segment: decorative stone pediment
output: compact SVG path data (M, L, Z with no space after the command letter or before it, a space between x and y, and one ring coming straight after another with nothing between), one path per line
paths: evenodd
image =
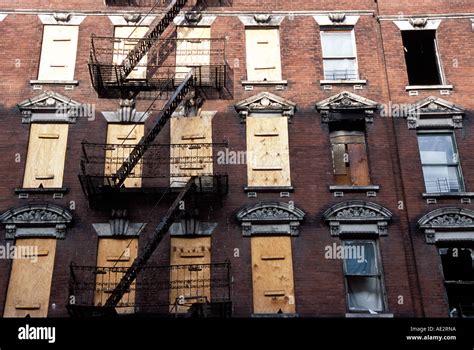
M281 114L291 119L296 111L296 104L279 96L272 94L268 92L263 92L239 102L235 106L235 110L239 113L242 122L245 122L247 116L252 113L264 113Z
M184 14L180 14L176 16L173 23L177 26L203 27L210 27L218 17L214 15L204 14L200 12L193 12L191 11Z
M434 210L420 218L417 225L420 229L424 231L427 243L436 243L442 241L474 241L474 211L467 209L449 207Z
M347 91L343 91L343 92L328 98L316 104L316 109L320 114L323 122L327 123L334 119L335 115L347 112L360 113L365 116L366 122L373 122L373 117L374 113L378 108L377 102L371 100Z
M395 20L394 22L397 27L402 31L407 30L437 30L440 25L442 21L437 19L419 18L406 18L408 19Z
M156 16L150 16L152 15L144 16L140 15L142 14L132 13L128 13L121 15L109 15L108 17L111 22L114 26L136 26L140 23L140 26L150 26Z
M85 15L76 15L72 13L64 12L59 12L52 14L39 14L38 16L43 25L79 25L83 22L86 17Z
M108 223L98 223L92 224L94 229L99 237L138 237L145 227L147 223L133 223L128 220L126 210L112 210L111 218Z
M69 211L56 205L50 204L33 204L8 210L0 216L1 223L6 225L6 239L12 239L20 237L47 237L64 238L65 234L66 226L72 222L72 216Z
M148 118L151 114L151 112L138 112L135 107L136 107L136 103L135 99L120 99L119 103L119 107L117 111L105 111L101 112L104 117L108 123L134 123L141 124L145 123Z
M319 15L313 16L318 25L323 27L330 26L342 26L340 25L349 26L355 26L360 18L360 15L347 15L346 13L337 12L326 15Z
M92 114L85 105L80 104L80 103L58 93L50 91L45 92L32 98L23 101L17 105L22 114L22 123L41 122L62 122L75 123L78 116L85 115L89 113Z
M408 129L420 129L425 128L429 129L436 128L462 128L463 117L465 113L465 109L464 109L438 97L430 96L409 107L407 114Z
M242 225L242 232L244 236L261 235L290 235L295 236L299 234L298 230L300 223L304 218L305 214L301 209L287 203L281 202L263 202L255 205L248 206L240 210L237 214L237 219Z
M357 201L349 201L336 204L323 213L323 220L330 225L331 231L331 235L335 236L339 236L343 234L366 234L387 235L388 222L392 219L392 213L387 209L373 202Z
M256 13L258 14L246 15L242 15L238 17L245 26L253 26L260 27L265 26L272 27L276 27L280 26L285 17L285 16L269 14L270 13Z

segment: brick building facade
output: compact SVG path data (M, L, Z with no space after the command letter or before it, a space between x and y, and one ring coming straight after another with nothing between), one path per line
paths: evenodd
M302 317L439 317L473 315L474 198L474 160L470 158L473 102L470 96L474 79L474 6L466 1L314 1L208 1L206 8L192 9L191 0L148 51L135 70L119 79L117 69L148 29L133 29L153 25L171 1L163 1L150 12L152 1L30 1L21 5L12 0L4 0L0 6L0 96L2 183L0 187L1 245L36 247L37 265L25 259L0 259L0 312L5 316L66 316L68 303L75 306L103 305L134 257L141 254L184 183L192 174L205 182L187 200L171 228L145 265L151 277L138 277L119 302L118 312L185 313L204 298L211 302L230 291L222 300L232 302L232 316L271 315L298 315ZM149 149L120 190L106 185L127 157L136 142L154 126L159 113L192 68L200 97L174 112ZM363 250L361 258L338 255ZM199 190L211 188L214 195L199 195ZM136 99L126 94L137 90Z

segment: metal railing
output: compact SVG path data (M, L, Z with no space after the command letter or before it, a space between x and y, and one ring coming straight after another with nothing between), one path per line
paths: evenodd
M161 314L184 313L195 303L222 303L231 301L231 289L230 262L222 263L178 265L164 266L147 265L143 268L133 283L117 305L116 308L119 313L154 313ZM99 307L103 305L129 267L114 267L80 266L71 263L70 268L69 299L74 307Z
M449 178L442 178L430 181L425 181L425 185L427 193L454 193L463 191L462 185L459 179L455 178L447 179Z

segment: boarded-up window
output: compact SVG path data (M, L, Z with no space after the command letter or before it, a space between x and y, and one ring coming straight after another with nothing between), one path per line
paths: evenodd
M170 179L170 183L172 187L180 187L184 186L191 176L208 175L213 175L212 125L212 116L199 116L197 117L180 117L171 119Z
M133 262L137 256L138 250L138 238L125 239L101 238L99 241L97 263L98 269L96 279L95 305L103 306L123 276L127 269ZM116 308L117 312L122 313L133 313L135 301L135 282L131 284L129 292L125 293Z
M262 314L295 313L295 308L294 285L292 260L291 237L251 237L252 268L254 314Z
M76 59L78 39L79 26L45 25L44 27L41 57L38 78L39 80L56 81L69 81L74 79L74 75Z
M17 253L20 254L13 261L4 313L4 317L24 317L28 315L32 317L47 317L50 297L51 285L55 257L56 243L56 239L17 239L15 243Z
M137 144L144 135L144 124L109 124L107 131L107 141L105 169L104 172L106 176L115 174L127 158L133 149L133 145ZM143 164L141 160L134 168L129 176L124 182L124 186L129 188L142 186L142 174Z
M279 30L277 29L246 29L246 45L247 67L247 79L250 81L278 81L282 79Z
M363 132L355 131L335 131L330 134L335 180L337 185L342 185L365 186L370 185L368 161L366 147L365 136Z
M68 134L68 124L31 124L28 149L23 186L25 188L37 188L41 186L45 188L58 188L62 187Z
M139 39L144 37L148 30L148 27L117 26L114 33L115 38L122 38L122 40L118 39L114 42L114 46L113 61L114 64L121 65L128 54L135 46L139 41L135 39ZM126 77L129 79L146 79L147 69L147 55L145 55L131 73ZM130 39L132 40L125 40Z
M178 82L184 79L187 73L194 67L196 68L196 76L200 78L202 82L208 82L210 78L209 76L210 72L209 66L210 64L210 49L211 27L178 27L177 32L177 37L178 39L176 51L176 79Z
M175 313L185 313L193 303L211 302L211 272L210 268L211 258L211 237L200 237L198 238L172 238L171 242L170 265L172 265L170 275L170 312Z
M249 116L246 121L247 125L247 152L248 174L248 186L266 186L270 187L287 186L291 186L288 137L288 118L279 116Z

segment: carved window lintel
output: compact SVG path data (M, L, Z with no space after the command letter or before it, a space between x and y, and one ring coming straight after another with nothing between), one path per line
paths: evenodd
M424 232L425 236L426 242L430 244L434 244L442 242L469 241L474 242L474 211L467 209L449 207L434 210L420 218L417 224L418 228Z

